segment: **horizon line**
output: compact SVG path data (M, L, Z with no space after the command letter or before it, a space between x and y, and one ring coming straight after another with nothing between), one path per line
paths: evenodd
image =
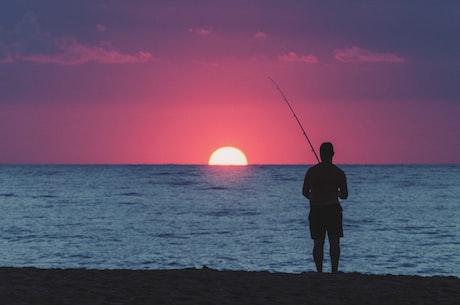
M245 165L211 165L204 163L100 163L96 162L92 163L59 163L45 162L3 163L0 162L0 166L70 166L74 165L75 166L198 166L221 167L235 167L258 166L311 166L319 163L252 163ZM460 163L452 163L448 162L444 163L418 163L413 163L333 163L342 166L447 166L460 165Z

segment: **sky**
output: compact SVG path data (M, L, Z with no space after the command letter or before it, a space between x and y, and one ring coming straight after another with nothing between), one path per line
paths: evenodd
M335 163L344 164L460 164L460 2L455 0L380 1L306 0L233 0L229 1L189 0L152 1L92 0L69 1L53 0L0 0L0 164L41 163L63 164L206 164L213 151L223 146L235 146L245 153L250 164L311 164L317 162L300 128L282 97L268 77L273 78L286 96L317 151L322 142L333 142L335 149Z

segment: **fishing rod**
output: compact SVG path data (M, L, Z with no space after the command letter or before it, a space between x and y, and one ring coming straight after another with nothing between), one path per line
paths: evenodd
M297 122L301 129L305 137L306 138L311 149L311 150L315 156L315 157L319 164L320 162L320 161L316 152L302 125L293 109L290 104L288 100L285 95L279 87L277 83L270 77L268 77L279 92L288 106Z

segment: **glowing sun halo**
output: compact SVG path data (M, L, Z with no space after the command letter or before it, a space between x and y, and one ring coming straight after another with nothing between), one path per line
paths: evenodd
M233 147L221 147L213 152L209 159L208 165L236 165L243 166L248 164L247 159L244 153L240 149Z

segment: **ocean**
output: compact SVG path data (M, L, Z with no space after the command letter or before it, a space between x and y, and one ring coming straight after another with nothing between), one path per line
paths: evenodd
M306 165L253 165L242 167L225 167L200 165L0 165L0 266L18 267L112 269L174 269L207 267L220 270L242 270L296 273L315 270L311 254L313 242L310 238L307 219L309 207L301 192ZM344 212L344 237L341 241L340 271L379 274L387 274L460 276L460 165L342 165L348 179L349 199L342 201ZM325 272L330 271L327 241L325 247Z

